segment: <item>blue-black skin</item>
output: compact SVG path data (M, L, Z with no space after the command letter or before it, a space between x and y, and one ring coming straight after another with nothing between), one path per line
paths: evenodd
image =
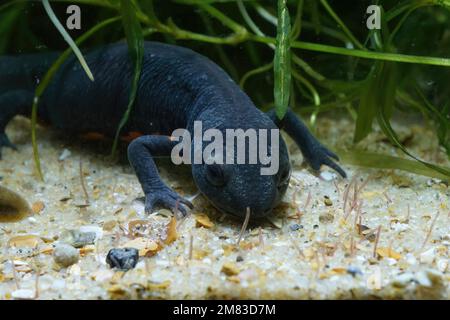
M192 204L167 186L160 178L152 156L169 156L175 143L169 137L175 129L186 128L192 132L194 120L202 121L203 129L214 128L221 130L230 129L269 129L282 128L291 136L300 148L306 160L314 170L319 170L321 165L326 165L336 170L345 178L345 172L330 159L338 157L322 145L291 110L282 121L278 121L273 110L266 114L260 111L234 81L217 65L205 57L186 48L154 42L146 42L141 76L135 104L124 132L139 131L144 135L132 141L128 148L128 158L135 171L146 197L146 211L150 212L157 206L174 210L178 204L181 212L186 214L186 206L192 208ZM89 79L75 58L68 59L57 73L40 100L38 116L56 128L71 134L87 132L98 132L110 136L114 135L127 106L133 69L126 43L116 43L84 54L95 79L94 83ZM266 216L279 203L287 188L291 169L286 145L280 135L280 166L277 174L266 176L260 174L261 163L256 164L192 165L193 178L198 188L214 206L223 212L244 217L249 206L252 218ZM10 56L0 58L0 153L3 146L15 148L4 132L7 123L17 114L29 115L36 86L56 57L56 52L47 54Z

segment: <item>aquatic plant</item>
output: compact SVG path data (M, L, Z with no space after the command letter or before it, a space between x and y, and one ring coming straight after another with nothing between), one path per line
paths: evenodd
M68 56L75 44L81 48L98 45L126 38L134 66L134 74L127 111L118 129L113 149L117 147L117 138L131 110L136 93L140 73L143 40L156 40L188 46L210 57L221 65L246 91L263 110L275 106L279 117L283 116L289 104L297 112L309 116L309 123L313 129L318 115L329 111L347 113L355 121L354 146L338 152L345 162L370 167L399 169L424 175L448 179L450 169L427 162L409 152L390 124L393 114L421 115L435 130L441 146L450 158L450 94L448 88L450 75L450 36L450 0L390 0L347 2L328 0L279 0L275 1L239 0L178 0L168 1L146 0L59 0L50 2L59 18L65 19L67 3L79 5L82 9L83 29L68 31L76 41L58 59L38 86L33 111L33 142L37 167L41 176L35 130L38 100L57 69ZM45 50L42 45L60 49L68 47L63 38L40 40L53 26L42 5L48 1L34 1L14 0L0 6L0 50L9 52ZM364 151L357 146L372 132L375 122L390 142L414 160ZM376 5L379 10L379 21L381 28L368 29L365 22L372 16L365 11L371 5ZM256 77L262 81L252 81Z

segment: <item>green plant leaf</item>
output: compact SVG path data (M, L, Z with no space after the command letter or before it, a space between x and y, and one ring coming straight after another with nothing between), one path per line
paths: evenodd
M273 69L273 62L271 62L267 64L249 71L245 74L243 76L241 79L239 84L242 89L243 89L247 80L251 77L268 71L272 69Z
M57 29L60 32L64 39L70 46L77 57L82 67L85 71L91 81L94 81L94 77L85 60L81 52L73 40L59 21L50 5L48 0L42 0L43 5L50 19Z
M126 110L119 124L114 140L111 155L114 156L117 149L118 142L121 131L127 122L129 118L137 93L142 68L144 45L144 40L140 23L136 16L136 10L134 4L128 0L122 0L120 1L123 25L128 44L129 52L134 68L134 72L131 87L128 105Z
M289 12L286 4L286 0L278 0L278 20L276 44L274 60L274 96L275 100L276 114L279 119L282 119L287 111L288 107L291 83L291 67L290 44L291 29Z
M377 87L377 78L379 75L380 66L383 64L377 61L373 69L370 73L365 86L361 94L359 106L357 114L356 124L354 134L354 143L357 143L364 139L372 130L372 126L378 107L377 102L377 98L378 92L374 91Z
M431 117L436 124L437 130L436 130L440 144L444 147L448 156L450 157L450 103L448 100L441 111L429 101L424 94L417 84L415 88L419 96L424 102L424 106L421 110L427 117Z
M334 11L330 5L328 4L327 0L320 0L320 2L325 9L329 14L336 22L351 42L353 44L357 47L362 50L366 50L366 49L356 38L344 23Z
M389 118L387 114L388 111L383 108L382 107L382 111L378 115L378 121L382 130L392 143L399 148L406 154L410 157L414 159L425 166L433 170L434 170L442 175L447 177L447 179L450 178L450 168L447 168L426 162L415 156L408 151L401 143L397 135L391 126L389 122Z
M342 162L347 164L371 168L386 169L396 169L416 174L444 180L448 180L450 176L442 173L420 162L382 154L355 150L346 151L342 150L338 150L336 151ZM444 172L449 171L450 168L438 167Z
M19 18L24 7L24 6L21 2L21 5L15 6L4 12L0 12L0 52L4 51L9 41L11 36L13 35L11 31Z
M354 142L357 143L365 138L372 130L373 121L382 108L387 116L390 117L394 106L396 92L398 84L398 77L397 64L390 62L383 62L377 61L373 67L366 80L366 84L362 92L356 120L356 126L354 134Z
M36 130L37 122L37 114L39 99L42 95L49 84L60 67L69 56L72 52L72 48L68 47L59 57L52 65L46 73L35 90L35 97L33 103L32 109L31 124L31 131L33 151L33 156L36 169L39 176L41 180L44 180L40 162L39 152L37 144ZM120 17L115 17L102 21L86 32L76 40L76 44L80 45L86 40L98 31L114 22L118 21Z

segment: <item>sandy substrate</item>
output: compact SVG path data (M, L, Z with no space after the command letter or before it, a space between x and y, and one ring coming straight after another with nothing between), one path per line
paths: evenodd
M176 231L170 215L165 209L146 217L141 202L134 200L142 195L139 184L127 163L112 164L104 158L107 150L100 154L94 144L86 148L78 141L68 141L50 130L39 128L38 136L45 182L39 182L34 172L28 120L19 117L8 128L8 134L19 147L19 152L4 150L4 158L0 163L1 185L18 192L33 206L34 214L16 223L0 223L0 299L69 299L178 298L185 299L208 298L316 299L351 298L448 299L450 274L448 264L450 238L449 217L450 190L448 185L438 180L397 171L384 171L343 165L350 177L347 181L331 175L334 181L326 181L314 176L302 164L301 154L294 146L290 147L294 171L283 205L269 221L250 225L240 244L236 245L242 221L220 214L200 195L193 200L195 208L187 218L177 222ZM65 239L64 232L79 229L98 233L95 242L79 248L80 262L63 269L55 263L52 254L54 245ZM403 135L410 136L409 148L427 160L449 165L430 132L418 126L398 127ZM105 261L108 250L122 246L135 246L143 254L135 268L127 272L111 270ZM352 124L346 120L335 121L321 120L318 135L330 146L351 144ZM169 165L161 165L162 176L174 189L189 198L197 192L188 171ZM381 134L373 133L366 142L370 149L397 155L393 147L382 141ZM86 200L80 180L80 158L90 205L85 207Z

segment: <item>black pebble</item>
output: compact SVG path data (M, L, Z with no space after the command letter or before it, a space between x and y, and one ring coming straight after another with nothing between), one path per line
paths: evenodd
M303 228L303 226L298 224L292 224L291 226L290 224L290 228L292 231L296 231Z
M106 262L110 265L111 268L117 268L123 270L127 270L131 269L135 267L138 261L139 257L139 253L137 249L133 248L112 248L108 253L106 258Z
M244 260L242 256L237 256L236 261L237 262L242 262Z

